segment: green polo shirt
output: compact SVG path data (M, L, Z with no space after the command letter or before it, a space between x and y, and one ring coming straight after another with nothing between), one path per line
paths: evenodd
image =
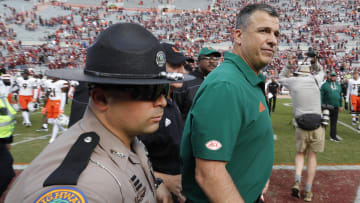
M341 92L342 90L340 85L335 81L336 82L330 82L332 81L328 80L321 86L321 100L322 104L326 104L331 105L336 108L341 107L342 107L342 99Z
M264 93L265 79L261 73L258 77L243 60L237 55L227 52L223 63L217 68L209 74L199 89L194 99L193 104L187 118L183 134L180 151L182 162L182 185L185 196L194 202L209 202L206 196L197 183L195 179L195 157L208 160L215 160L228 162L226 167L235 185L246 202L252 203L258 198L271 174L274 156L273 137L272 125Z

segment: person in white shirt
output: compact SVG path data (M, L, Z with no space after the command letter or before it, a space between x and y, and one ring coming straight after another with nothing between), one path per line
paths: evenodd
M36 81L34 78L30 77L30 73L29 70L25 69L22 74L22 76L16 79L16 83L19 89L18 88L19 99L19 103L22 111L23 121L23 125L29 127L32 125L30 119L30 114L28 108L28 104L31 102L35 102L38 94Z
M359 96L360 88L360 81L359 74L358 70L354 70L353 74L353 78L349 80L346 97L346 101L348 104L350 100L350 107L352 118L352 124L355 125L359 118L360 108L360 94ZM360 125L358 127L360 130Z
M350 102L352 117L352 124L355 125L357 123L360 111L360 97L359 93L360 89L360 80L358 70L354 70L353 73L353 78L349 80L348 85L346 98L346 102L349 103L350 100ZM360 125L358 127L360 130Z
M56 120L64 111L66 99L66 89L68 86L68 82L64 80L62 80L54 79L47 87L47 93L46 91L47 101L45 107L47 113L47 117L48 123L53 125L53 128L51 138L49 142L50 143L52 143L55 139L57 135L57 134L62 127L58 124L57 124Z

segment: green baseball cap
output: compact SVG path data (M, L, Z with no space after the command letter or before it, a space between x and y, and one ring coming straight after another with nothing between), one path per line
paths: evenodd
M199 58L203 55L207 56L213 54L218 57L221 57L221 53L214 49L215 48L209 47L203 47L200 51L198 55L198 59L201 59Z
M332 72L328 75L331 76L336 76L336 73L334 72Z

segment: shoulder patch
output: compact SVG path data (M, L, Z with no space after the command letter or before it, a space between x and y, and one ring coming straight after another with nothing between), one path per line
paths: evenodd
M77 140L73 145L58 168L47 178L43 184L44 187L54 185L77 185L78 178L82 172L87 166L90 159L92 153L97 145L99 141L99 136L94 132L88 132L79 136Z
M215 140L210 140L212 141L208 141L205 145L209 150L213 150L214 151L219 150L222 146L222 145L219 141Z
M66 203L70 202L83 203L88 203L87 199L82 191L76 188L70 187L54 187L41 194L34 202L35 203Z

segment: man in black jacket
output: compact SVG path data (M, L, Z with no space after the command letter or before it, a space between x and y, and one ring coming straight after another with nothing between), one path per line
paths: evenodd
M279 91L279 87L280 87L278 83L276 82L275 78L272 78L272 81L269 83L267 91L268 93L269 104L267 105L269 105L269 109L271 112L275 112L276 102L276 98Z
M345 102L344 106L346 111L347 109L348 111L348 103L346 101L347 90L348 84L348 79L343 79L342 77L341 84L341 93Z
M166 98L167 104L164 109L164 113L159 125L159 129L152 134L137 136L145 145L149 153L149 157L153 167L156 178L161 178L167 188L172 194L174 203L185 201L185 197L182 195L181 180L181 175L180 171L181 167L180 152L180 145L184 124L179 108L172 96L174 88L181 88L184 83L172 83L169 87L169 91ZM187 59L178 47L174 45L166 43L161 43L162 47L164 48L167 61L166 64L166 71L170 73L185 73L184 65Z
M221 53L214 49L210 47L205 47L200 50L198 57L198 66L191 72L189 74L196 77L196 79L184 83L183 87L178 89L174 89L174 99L177 103L179 107L182 114L184 120L185 120L192 104L193 99L197 91L207 75L214 69L218 66L219 60L221 56Z

